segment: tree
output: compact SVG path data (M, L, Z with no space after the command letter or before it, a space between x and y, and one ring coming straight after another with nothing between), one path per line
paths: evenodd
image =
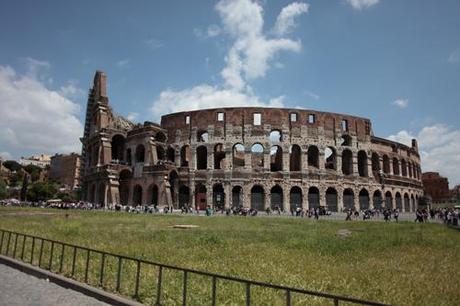
M24 169L27 172L31 175L31 180L32 182L36 182L40 177L40 176L42 169L39 167L35 165L30 164L30 165L25 166Z
M0 179L0 199L5 199L7 196L7 185L5 181L1 178Z
M57 189L55 185L50 183L42 182L36 182L32 184L31 184L29 190L28 188L27 196L28 200L33 202L44 201L51 199L56 195L57 191Z
M22 169L22 166L17 162L13 160L8 160L4 162L3 161L3 166L11 171L18 171Z

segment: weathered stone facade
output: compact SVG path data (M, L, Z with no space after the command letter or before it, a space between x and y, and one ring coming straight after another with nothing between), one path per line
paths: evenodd
M210 205L216 207L244 206L262 210L270 206L288 210L298 206L306 208L324 206L333 211L340 211L345 208L391 207L406 211L413 211L417 206L419 197L423 195L420 161L416 139L412 141L412 147L374 136L370 120L353 116L309 110L249 107L210 109L169 114L162 117L160 125L149 122L136 125L114 114L109 106L106 90L106 76L101 72L97 72L89 96L85 132L82 142L83 170L82 181L85 199L103 205L120 203L129 205L148 204L168 205L179 207L186 204L201 208Z

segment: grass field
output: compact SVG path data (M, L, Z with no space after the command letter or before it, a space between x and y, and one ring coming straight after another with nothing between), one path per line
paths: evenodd
M460 298L460 231L438 224L418 224L406 222L394 223L372 222L318 221L296 218L226 217L136 215L132 214L34 209L0 208L0 228L45 237L115 253L139 257L163 263L256 280L399 305L458 305ZM165 305L180 303L180 293L181 279L172 274L165 276ZM242 303L244 290L230 286L218 298L219 304L233 305ZM197 278L190 290L207 292L209 285L206 280ZM321 300L293 297L293 305L323 304ZM154 287L141 290L140 300L148 304L152 302ZM279 304L283 297L264 299L265 292L254 292L254 296L262 297L260 304ZM188 230L175 229L170 226L176 224L194 224L200 227ZM198 296L190 299L190 304L203 305L208 301ZM148 282L148 277L153 275L154 271L144 271L141 281ZM132 282L125 280L122 292L128 292ZM340 230L349 230L351 235L337 235ZM107 268L108 273L114 273L115 262ZM113 285L107 284L106 289L113 290ZM95 270L92 277L97 278ZM92 268L97 271L97 264Z

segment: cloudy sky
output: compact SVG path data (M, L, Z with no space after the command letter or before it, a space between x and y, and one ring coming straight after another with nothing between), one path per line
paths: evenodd
M7 158L18 158L29 154L79 151L87 92L96 69L104 70L108 76L110 102L116 111L134 121L157 120L162 114L175 111L220 106L250 105L298 107L358 115L372 119L375 135L408 143L412 137L418 137L424 171L439 171L450 178L451 186L460 182L460 2L456 0L367 0L253 1L247 0L223 1L18 1L0 1L0 155Z

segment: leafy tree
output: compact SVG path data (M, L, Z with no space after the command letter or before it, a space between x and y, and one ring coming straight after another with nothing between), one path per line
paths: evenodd
M5 181L1 178L0 179L0 199L5 199L7 196L7 185Z
M16 187L22 184L23 175L22 171L20 171L13 174L12 175L10 179L10 187Z
M57 189L55 185L50 183L44 182L36 182L32 184L31 184L28 190L27 195L27 199L34 202L41 201L45 201L54 198L57 192Z
M3 162L3 166L10 170L11 171L18 171L22 169L22 166L17 162L13 160L8 160Z
M42 169L39 167L35 165L30 165L32 164L25 166L24 169L26 171L31 175L31 181L33 182L37 181L40 177L40 176Z

